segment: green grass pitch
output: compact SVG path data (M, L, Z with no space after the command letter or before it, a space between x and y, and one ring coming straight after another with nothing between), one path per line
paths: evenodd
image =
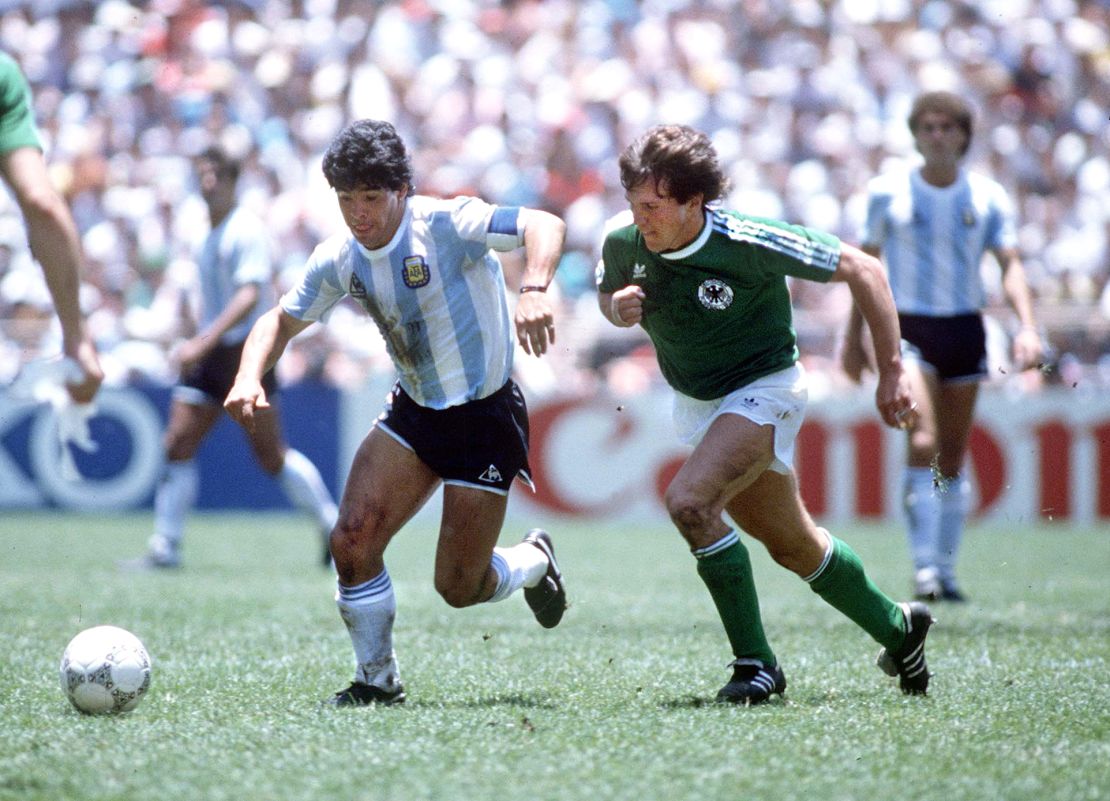
M334 577L319 565L310 527L288 515L197 515L190 519L184 569L174 574L120 574L114 561L141 552L150 526L150 515L3 514L0 518L0 799L247 799L496 800L858 799L1092 801L1110 796L1110 531L1042 527L972 527L967 539L961 572L972 603L937 606L927 649L934 679L927 699L906 697L873 665L878 646L750 543L768 631L790 682L784 701L746 710L709 703L727 676L728 645L688 552L670 528L551 522L572 605L558 629L537 626L519 594L499 604L454 611L431 588L434 524L415 523L397 537L387 557L399 604L395 643L410 701L401 708L326 710L318 702L350 681L354 659L333 602ZM153 687L136 711L118 717L86 717L71 708L58 686L57 667L65 644L78 630L103 622L127 627L144 639L154 662ZM908 563L900 527L839 527L880 585L897 598L908 590ZM529 523L512 520L502 541L517 540Z

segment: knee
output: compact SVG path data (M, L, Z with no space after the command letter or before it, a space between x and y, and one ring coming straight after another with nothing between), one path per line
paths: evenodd
M693 493L672 487L667 490L664 500L669 516L675 525L684 536L696 534L704 530L711 524L714 517L708 504Z
M357 569L358 559L363 550L360 546L361 538L359 532L344 528L338 522L329 535L329 549L332 556L333 563L339 579L343 584L351 584Z
M374 569L381 560L382 548L375 548L374 543L378 541L372 519L368 526L364 521L341 517L336 523L329 536L329 547L337 574L342 583L351 584L356 577Z

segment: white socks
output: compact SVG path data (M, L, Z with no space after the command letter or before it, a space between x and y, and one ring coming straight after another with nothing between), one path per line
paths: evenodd
M391 581L385 569L377 577L359 585L348 587L339 584L336 595L337 607L350 636L357 662L355 681L376 686L391 692L400 689L399 671L392 643L392 630L396 612L396 603Z
M904 471L903 500L907 517L909 546L916 572L935 568L935 557L939 532L941 508L940 491L934 488L934 475L932 467L907 467Z
M299 451L289 448L285 454L283 467L277 477L287 496L299 509L312 515L321 529L329 531L334 527L337 516L337 507L319 472L312 462Z
M953 581L956 556L962 542L970 494L970 483L961 475L945 480L942 486L936 486L936 477L932 468L906 468L904 474L904 500L908 523L908 536L914 566L919 584L924 586L934 581Z
M546 573L548 566L547 558L540 549L528 543L523 542L509 548L494 547L491 564L498 576L498 585L493 595L489 598L488 602L496 602L508 597L520 587L535 587Z
M969 482L964 476L960 475L949 480L946 489L938 490L940 505L939 523L934 560L934 565L942 582L954 582L954 571L956 556L962 542L971 489Z
M377 577L359 585L348 587L341 584L337 585L336 604L351 639L357 663L355 680L393 692L400 688L399 670L392 642L392 631L396 613L396 600L388 573L384 569ZM548 562L543 552L531 544L521 543L509 548L495 548L491 563L498 576L498 586L490 601L500 601L520 588L536 586L547 572Z
M199 474L194 460L178 462L168 462L165 466L163 476L157 487L154 502L154 532L149 542L150 551L155 558L164 561L177 561L183 537L186 515L195 503L199 484Z

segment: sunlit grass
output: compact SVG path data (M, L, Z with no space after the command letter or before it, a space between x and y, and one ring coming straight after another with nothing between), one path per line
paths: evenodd
M4 515L0 522L0 799L553 799L943 799L1096 799L1110 797L1110 537L1103 531L973 529L961 565L971 604L938 606L928 648L934 680L928 698L907 698L872 664L878 646L752 545L766 626L789 680L785 701L747 710L709 703L728 675L727 643L691 558L669 527L551 524L573 604L561 626L548 632L535 624L520 596L495 605L453 611L435 595L430 578L435 532L419 523L400 535L387 555L399 605L395 643L410 701L403 708L327 710L318 702L350 681L353 656L333 603L334 578L318 565L311 527L291 515L222 515L191 518L184 570L156 575L120 573L114 561L142 550L150 516L83 517L49 514ZM152 690L135 712L120 717L85 717L72 710L56 683L60 651L77 630L100 623L121 625L141 636L155 660ZM837 530L860 553L876 581L897 597L909 584L904 542L894 526ZM524 523L506 530L506 543L524 533Z

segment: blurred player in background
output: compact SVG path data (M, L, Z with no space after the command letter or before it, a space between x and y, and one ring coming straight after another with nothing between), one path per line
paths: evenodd
M733 675L716 696L722 702L757 705L786 690L786 677L765 635L749 557L738 531L723 520L722 511L765 547L776 562L802 577L823 600L846 615L883 646L879 667L898 677L904 693L925 694L929 678L923 646L932 618L924 603L895 604L871 582L853 549L813 522L801 499L792 466L794 444L807 404L806 377L799 361L786 276L821 282L845 281L870 327L880 364L876 401L884 423L899 427L913 416L909 386L901 365L897 317L880 262L827 233L707 207L723 195L727 182L708 136L689 127L668 125L651 129L623 151L618 166L632 214L606 236L598 269L599 303L602 314L616 326L641 325L653 341L662 373L675 390L674 419L681 438L696 447L666 490L667 511L696 557L697 569L717 607L734 653Z
M174 355L181 368L180 381L173 393L168 427L164 435L166 466L155 495L155 530L145 556L126 564L130 567L169 568L179 567L186 516L196 499L198 476L194 457L200 445L222 414L221 402L233 384L245 340L253 323L273 304L273 264L263 222L238 205L237 188L240 165L219 148L209 148L195 161L200 193L208 208L211 228L196 256L200 288L200 316L197 333L179 345ZM303 454L285 445L277 407L263 408L247 433L254 455L265 472L278 479L290 500L313 518L320 533L325 565L328 561L327 540L337 514L337 506L315 466ZM263 380L271 398L277 386L273 373L269 371Z
M66 203L53 187L45 163L42 147L34 121L30 88L17 63L8 54L0 52L0 171L12 192L24 218L31 252L42 268L61 325L63 354L75 364L78 372L67 380L67 389L74 402L87 403L93 400L104 378L97 352L80 309L80 273L81 249L76 225Z
M903 498L915 575L915 593L919 599L966 600L956 580L955 566L968 511L970 487L962 472L980 384L987 376L986 339L981 311L987 301L979 266L989 250L1002 268L1002 288L1021 326L1013 339L1013 362L1022 371L1037 365L1043 359L1043 346L1035 324L1031 296L1018 252L1013 208L1002 186L961 166L972 140L973 112L964 99L947 91L920 94L912 108L908 123L924 164L880 176L871 181L862 249L884 261L899 315L903 356L918 414L908 432ZM856 382L871 362L862 335L862 320L858 309L853 307L842 353L843 368Z
M520 588L539 623L549 628L559 624L566 607L565 591L548 533L534 528L515 547L495 547L504 519L510 486L518 475L529 485L527 409L522 393L512 379L513 337L501 264L494 253L524 247L526 262L514 319L517 340L528 354L543 355L555 338L553 308L545 293L558 265L565 234L565 223L549 213L533 209L495 206L473 197L440 200L413 194L412 166L403 141L390 123L362 119L342 130L326 152L322 167L350 233L326 239L313 253L300 283L255 324L245 347L239 374L224 407L250 431L267 407L267 389L261 377L275 365L291 338L325 315L340 300L349 295L372 317L382 334L399 377L383 411L359 447L349 474L330 546L338 574L337 606L352 640L357 665L354 682L328 700L338 706L401 703L405 698L391 636L397 603L383 557L390 540L443 483L443 509L435 563L435 588L455 608L502 600Z

